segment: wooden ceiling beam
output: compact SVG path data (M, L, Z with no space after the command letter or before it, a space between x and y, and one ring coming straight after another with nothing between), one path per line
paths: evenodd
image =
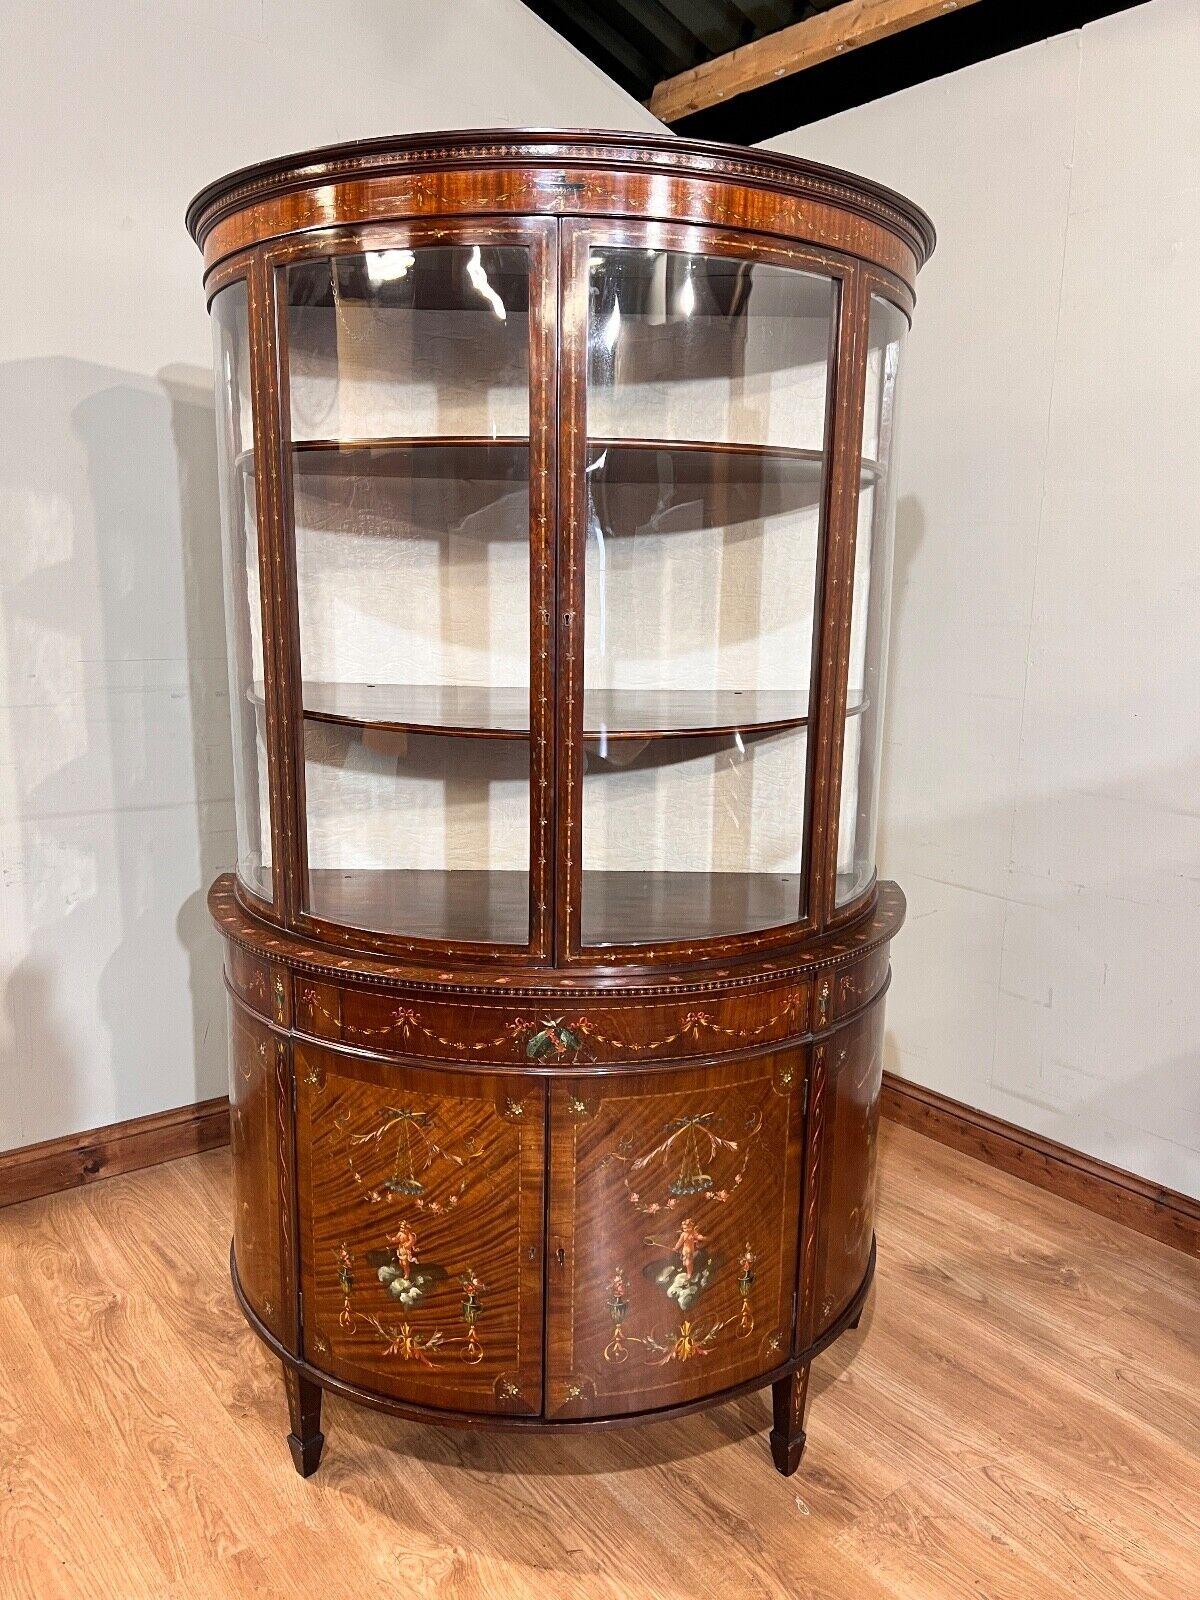
M973 5L977 0L847 0L831 9L767 35L661 82L656 86L648 103L651 112L668 125L709 107L943 15Z

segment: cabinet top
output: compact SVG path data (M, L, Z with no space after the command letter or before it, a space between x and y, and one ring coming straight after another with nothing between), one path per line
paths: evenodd
M487 169L570 169L593 174L666 176L682 180L707 179L838 208L885 228L910 249L918 268L930 257L937 236L925 211L898 193L873 181L810 161L767 150L661 135L591 130L482 130L432 132L345 142L246 166L206 186L191 200L186 217L188 230L202 249L213 229L238 212L314 187L439 172L464 174ZM531 207L559 214L591 209L587 182L547 187Z

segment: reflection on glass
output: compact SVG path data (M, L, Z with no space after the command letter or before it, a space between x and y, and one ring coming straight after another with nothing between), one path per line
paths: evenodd
M862 707L861 715L848 715L842 763L836 904L848 904L868 887L874 874L883 724L882 716L889 622L896 479L893 436L901 355L908 324L904 314L890 302L874 297L871 303L867 365L866 406L863 425L863 456L879 463L879 477L873 484L865 482L860 493L855 559L847 708Z
M829 347L834 294L833 280L765 263L664 251L606 249L592 252L590 281L588 426L591 437L641 437L753 443L820 450L824 436Z
M462 436L493 439L528 435L528 257L522 247L455 246L384 250L322 258L293 265L287 275L292 440L331 438Z
M266 900L272 899L271 838L263 705L263 634L254 476L247 287L243 279L218 292L212 303L219 481L222 487L221 511L226 624L233 741L234 796L238 876L249 889Z
M759 263L660 251L600 249L590 262L585 660L581 939L585 946L699 939L761 930L797 921L803 913L807 737L819 528L824 472L826 387L834 296L831 280Z
M302 680L310 912L329 920L419 939L522 944L528 937L530 802L528 255L522 247L437 246L373 251L297 264L287 274L293 496Z

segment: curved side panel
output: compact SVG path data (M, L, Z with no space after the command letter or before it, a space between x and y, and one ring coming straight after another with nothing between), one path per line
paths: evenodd
M815 1316L812 1323L814 1340L839 1317L862 1283L871 1257L874 1221L877 1141L881 1094L885 997L881 994L862 1014L828 1042L829 1076L825 1094L825 1125L820 1177L821 1199L818 1214L817 1265L814 1288Z
M268 1027L235 1003L229 1003L229 1062L232 1172L234 1207L234 1246L243 1293L265 1325L281 1340L287 1328L281 1249L283 1234L278 1132L280 1111L275 1038Z

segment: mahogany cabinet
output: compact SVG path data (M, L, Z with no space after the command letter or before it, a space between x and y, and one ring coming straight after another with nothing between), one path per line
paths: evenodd
M209 896L226 947L234 1181L233 1284L250 1323L283 1365L296 1467L318 1464L322 1389L429 1420L510 1427L579 1427L667 1415L772 1385L776 1466L798 1465L811 1358L859 1316L874 1266L873 1193L888 952L904 900L874 869L890 578L897 387L917 272L934 244L924 213L879 185L768 152L612 133L477 133L371 140L239 171L198 195L187 220L203 254L214 335L238 859Z

